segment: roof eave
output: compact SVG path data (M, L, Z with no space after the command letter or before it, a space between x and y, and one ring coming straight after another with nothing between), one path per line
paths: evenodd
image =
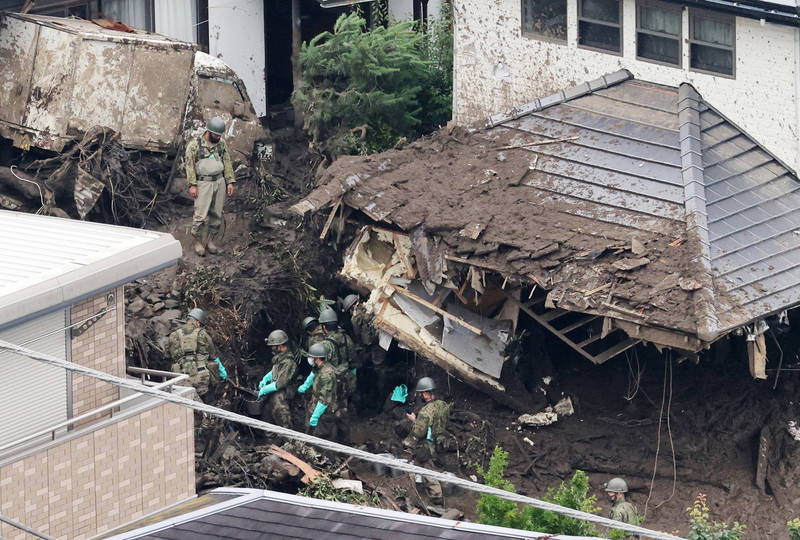
M12 293L5 297L0 308L0 328L16 324L54 310L65 307L81 300L176 264L182 255L182 249L180 243L167 233L152 240L106 259L87 265L63 275L52 278Z

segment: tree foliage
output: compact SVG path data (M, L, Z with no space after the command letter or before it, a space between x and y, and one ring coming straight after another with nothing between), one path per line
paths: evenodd
M800 540L800 518L791 519L787 524L789 535L790 540Z
M597 532L593 524L552 512L526 506L521 508L516 503L488 495L482 495L478 503L477 510L480 522L486 524L556 534L591 536L597 536ZM549 490L542 500L589 513L594 513L600 509L596 504L596 497L589 495L589 478L583 471L577 470L568 483L562 482L558 488ZM487 485L515 493L514 487L504 476L509 454L497 446L490 460L488 471L478 466L478 472L483 476Z
M338 18L333 32L324 32L303 45L300 55L302 79L292 98L294 106L303 116L305 128L317 148L330 155L376 152L392 147L404 138L409 139L434 129L449 120L452 91L452 38L445 29L451 25L451 20L434 23L427 34L413 22L401 23L367 29L367 22L356 12Z

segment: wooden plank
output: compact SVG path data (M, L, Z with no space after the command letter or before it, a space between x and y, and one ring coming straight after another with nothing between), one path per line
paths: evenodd
M322 473L313 468L313 467L301 459L281 448L271 444L270 451L271 453L292 464L298 468L304 473L303 482L309 484L314 482Z
M563 333L566 334L586 325L600 317L596 315L592 315L584 318L568 326L559 330Z
M513 297L506 295L509 300L519 305L520 309L547 329L568 345L590 361L595 362L595 357L585 351L564 335L558 330L546 321L542 320L541 316L532 311L532 310L516 301Z
M540 314L541 319L549 322L573 312L561 309L555 309L547 311L541 315Z
M395 291L408 298L424 306L457 323L473 333L477 335L483 335L483 331L460 318L453 315L432 303L414 294L407 290L393 284L389 283L387 285Z
M324 240L332 224L334 218L338 210L342 203L340 198L333 206L320 235L320 240Z
M634 338L630 338L595 356L596 360L596 363L600 364L634 346L642 341Z
M587 346L599 340L603 339L603 337L602 333L597 333L586 339L576 345L582 349Z

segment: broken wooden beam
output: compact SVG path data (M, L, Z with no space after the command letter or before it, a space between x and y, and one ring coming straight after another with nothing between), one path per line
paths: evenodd
M395 291L412 300L438 313L444 317L462 326L471 332L477 335L484 335L481 329L476 327L464 320L451 314L445 310L407 290L390 283L387 285Z
M333 206L330 212L322 230L319 237L320 240L324 240L332 224L336 214L338 210L342 204L342 200L340 198Z
M270 452L300 469L305 474L301 479L301 481L307 484L313 483L318 478L323 475L306 462L287 451L274 445L270 445Z

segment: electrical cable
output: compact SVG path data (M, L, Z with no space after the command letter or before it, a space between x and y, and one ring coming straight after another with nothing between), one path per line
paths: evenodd
M54 540L54 538L38 532L28 527L23 524L2 515L0 515L0 522L4 522L13 527L41 539L48 540Z
M46 364L55 366L138 392L145 394L229 421L235 422L285 438L309 444L323 449L375 463L413 474L418 474L437 481L458 486L467 490L497 497L607 527L645 536L657 540L686 540L677 536L614 520L593 514L561 506L545 501L492 487L444 473L428 469L391 457L380 456L369 452L258 420L173 394L150 388L133 381L115 376L0 340L0 350L18 354Z
M677 467L674 443L671 428L671 408L673 393L673 370L674 368L671 359L671 351L668 350L669 374L669 395L667 405L667 413L666 422L672 456L673 479L672 490L669 497L654 507L654 510L660 507L672 499L676 493L677 479Z
M666 400L667 382L667 362L671 360L669 358L666 354L665 357L664 374L662 388L662 397L659 414L656 451L655 454L653 471L652 475L647 499L645 501L643 517L646 519L647 515L648 506L652 496L655 480L657 473L659 455L660 455L661 436L664 408Z

